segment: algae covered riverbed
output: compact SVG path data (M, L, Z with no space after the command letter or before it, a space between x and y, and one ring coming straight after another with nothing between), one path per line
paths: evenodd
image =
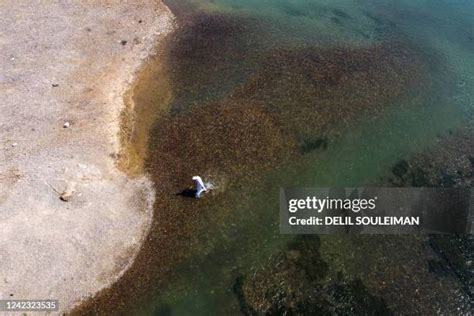
M366 314L448 314L469 312L472 295L464 277L467 267L462 265L465 252L459 251L449 259L439 254L449 248L463 247L470 241L416 236L281 236L278 227L278 189L282 186L394 186L393 175L401 161L415 159L420 152L438 155L444 140L459 132L465 138L471 137L474 72L474 44L472 4L465 1L319 1L183 1L165 1L178 19L178 28L169 38L162 53L145 68L146 78L141 84L154 90L143 89L135 94L136 105L159 110L149 137L146 167L156 186L155 218L152 230L134 265L117 284L83 306L83 310L162 315L279 314L335 314L362 311ZM178 194L192 185L191 178L196 173L213 182L217 189L203 199L196 200ZM429 175L417 170L408 172L412 180L397 185L424 186ZM452 154L453 160L469 154L467 145Z

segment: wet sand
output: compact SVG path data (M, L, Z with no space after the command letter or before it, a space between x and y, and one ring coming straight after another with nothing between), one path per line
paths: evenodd
M121 149L120 113L125 109L124 96L144 60L154 52L155 46L172 27L172 14L162 3L153 1L143 1L139 3L100 1L82 3L29 1L3 1L0 5L1 27L0 44L2 50L0 84L2 99L0 105L0 227L0 299L59 299L60 311L66 311L116 281L132 263L149 229L152 217L153 189L149 180L135 171L133 178L118 169L129 171L128 158Z

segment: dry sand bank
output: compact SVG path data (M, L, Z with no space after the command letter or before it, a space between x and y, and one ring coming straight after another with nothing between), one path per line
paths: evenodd
M61 311L67 310L80 301L114 282L132 262L151 223L152 187L145 177L131 179L116 168L114 159L119 151L119 116L124 106L123 97L143 60L149 55L157 41L170 31L173 24L171 13L162 3L153 1L87 1L83 2L43 1L19 1L8 0L0 2L0 93L0 248L0 299L59 299ZM64 192L72 193L69 202L61 201L58 195ZM67 129L63 127L65 122L71 123Z

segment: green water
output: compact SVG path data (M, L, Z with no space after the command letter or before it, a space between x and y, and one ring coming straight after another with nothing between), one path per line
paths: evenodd
M220 17L217 21L219 35L214 34L206 19L200 24L204 31L190 34L209 35L216 37L215 47L191 46L203 52L186 52L170 61L172 81L182 84L175 90L171 108L172 113L185 115L194 106L205 106L228 97L258 71L260 65L268 61L268 52L274 50L312 48L364 48L388 41L407 41L420 51L427 70L423 77L429 77L430 84L385 101L380 112L363 111L356 123L347 127L341 124L338 137L332 137L326 150L314 150L278 167L274 170L253 176L262 184L256 190L244 189L239 192L228 192L228 198L236 200L225 221L209 228L205 237L196 236L204 243L196 254L176 265L172 280L142 309L143 314L202 315L241 314L241 308L234 289L236 276L254 274L261 268L269 270L274 254L284 250L293 237L280 235L278 229L278 187L283 186L358 186L383 184L382 179L390 174L391 167L401 159L408 159L417 153L435 147L443 136L472 124L471 114L474 103L474 3L467 1L313 1L230 0L197 1L166 1L183 26L197 13ZM320 283L325 284L341 270L348 279L363 278L371 294L397 295L404 290L437 282L433 276L415 273L418 264L425 264L421 255L413 253L422 243L418 237L393 239L380 237L347 239L321 236L321 256L330 268ZM419 275L421 279L391 287L403 289L381 292L371 288L367 264L380 265L379 258L393 271L402 260L408 275ZM411 296L387 302L392 312L415 311L400 304L427 304L438 297L429 289L420 289L422 298L411 300ZM465 310L465 299L453 293L451 302L433 302L433 309L459 307ZM288 129L300 142L302 135L319 136L290 125ZM444 295L457 288L456 282L447 280ZM273 95L263 99L275 103L275 110L288 105L277 103ZM245 100L252 101L265 92L263 88ZM282 110L284 120L296 119ZM240 18L246 24L236 30ZM221 50L222 55L206 57L207 53L218 54ZM229 25L225 19L238 19ZM211 205L210 212L220 212ZM245 199L239 200L238 195L245 195ZM213 61L198 60L196 56ZM373 250L372 257L364 258ZM430 310L427 305L422 311Z

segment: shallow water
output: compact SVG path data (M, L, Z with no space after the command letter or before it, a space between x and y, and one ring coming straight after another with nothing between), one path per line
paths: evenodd
M280 186L346 186L387 185L386 179L397 162L436 146L445 135L472 124L474 69L474 4L468 1L359 1L181 0L166 2L177 16L180 27L170 39L160 61L160 87L155 87L157 97L136 98L135 102L161 110L150 138L147 168L158 187L154 228L135 265L111 292L103 295L103 300L118 298L126 309L135 309L138 314L187 315L234 314L260 312L280 312L291 305L294 312L307 313L343 312L348 303L338 299L342 292L370 313L449 313L469 310L467 295L454 275L440 279L426 268L431 255L426 249L426 240L418 236L316 237L298 238L278 234L278 190ZM199 202L176 194L190 186L194 173L212 180L218 189ZM290 304L290 295L296 295L297 308ZM317 302L313 296L325 297L326 301ZM315 291L312 298L307 298L308 289ZM283 298L272 298L279 290Z
M150 168L161 180L165 157L158 152L165 149L172 153L169 161L179 165L173 174L176 189L187 184L186 177L194 171L212 179L224 188L206 201L204 206L178 200L161 205L177 212L201 212L205 220L194 222L192 241L176 242L190 253L180 259L162 293L153 298L150 310L178 315L236 313L243 311L235 290L235 280L270 264L272 256L285 249L291 237L279 235L277 224L278 209L277 194L279 186L321 186L330 185L353 186L379 184L396 162L435 145L445 134L470 124L471 98L474 70L472 5L467 2L417 1L391 3L379 1L167 1L184 26L171 43L167 61L174 93L167 119L158 120L151 151ZM326 237L320 239L322 258L331 267L321 280L322 285L337 271L345 271L348 279L360 277L371 293L388 297L424 284L432 286L436 279L418 266L424 264L423 254L413 253L413 249L422 248L422 238L342 238ZM362 248L351 255L365 258L365 250L379 247L383 255L376 252L365 262L386 263L388 272L394 272L397 265L403 265L413 279L410 283L398 278L369 276L361 259L346 259L348 244ZM431 311L429 306L408 308L400 304L428 304L434 297L457 290L456 280L444 282L451 288L438 292L421 288L421 298L413 299L411 295L385 302L393 312ZM201 137L190 136L197 121L186 116L202 119L214 117L205 124L217 129ZM269 124L264 131L246 122L246 114L258 117ZM229 139L251 132L267 136L247 141L244 137L232 145ZM376 290L381 280L399 283L396 290ZM442 303L450 308L457 304L466 307L455 299ZM315 78L306 78L319 71L329 75ZM235 151L241 151L253 159L250 163ZM234 116L219 108L227 108L240 113ZM344 65L332 64L336 54ZM249 114L242 106L259 110ZM237 180L253 188L238 187ZM171 137L170 143L155 139ZM334 72L341 72L342 77L332 78ZM222 124L228 132L217 128ZM225 137L213 137L217 132ZM373 92L374 98L364 96ZM370 49L381 46L377 52Z

